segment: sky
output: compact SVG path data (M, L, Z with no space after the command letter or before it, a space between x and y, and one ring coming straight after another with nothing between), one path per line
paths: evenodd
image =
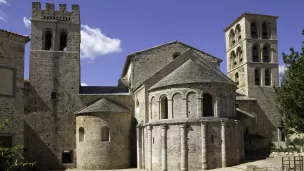
M69 0L57 0L49 1L49 0L40 1L44 10L46 2L55 3L55 9L59 9L59 4L66 4L69 11L71 8L71 4L80 4L81 23L82 27L81 34L82 41L81 46L81 81L82 85L96 86L113 86L117 85L125 62L126 56L131 53L176 40L180 41L222 59L221 70L223 73L227 73L226 66L225 41L224 29L243 13L255 13L279 16L277 22L280 71L284 71L284 65L282 59L282 52L288 53L290 48L300 49L303 38L301 34L304 24L303 0L295 0L291 1L283 0L206 0L153 0L148 1L138 0ZM31 0L0 0L0 29L2 29L24 35L30 35ZM30 43L27 43L25 51L25 79L29 78L29 55Z

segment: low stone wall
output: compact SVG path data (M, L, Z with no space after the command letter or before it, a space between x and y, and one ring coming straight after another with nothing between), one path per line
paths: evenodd
M269 157L272 158L278 156L304 156L304 153L292 152L274 152L270 153Z
M252 165L248 165L246 170L249 171L289 171L289 169L285 168L286 169L282 169L282 167L272 166L262 166Z

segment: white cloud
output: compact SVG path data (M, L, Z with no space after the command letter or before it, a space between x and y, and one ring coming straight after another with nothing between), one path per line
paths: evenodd
M0 4L7 4L9 3L5 0L0 0Z
M24 16L23 18L24 26L28 28L31 28L31 22L29 18L28 20L28 18Z
M6 18L4 13L0 10L0 20L7 22ZM2 0L0 0L0 1L1 1Z
M89 86L85 83L81 83L81 86Z
M287 67L286 68L285 64L281 64L280 66L279 64L279 74L282 74L286 71Z
M92 60L96 58L98 56L102 56L111 53L116 53L121 51L121 40L113 38L108 37L101 32L99 28L91 28L87 25L82 25L81 28L82 28L81 33L81 58L87 58Z

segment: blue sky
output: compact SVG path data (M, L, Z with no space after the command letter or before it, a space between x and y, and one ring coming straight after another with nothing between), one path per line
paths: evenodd
M57 10L60 3L67 4L69 10L72 4L79 4L81 12L82 35L82 42L87 42L82 45L83 54L81 61L81 82L90 85L99 85L101 86L116 85L120 76L127 55L131 53L175 40L178 40L195 47L222 59L221 70L226 73L225 39L223 30L227 26L243 13L247 12L252 13L257 13L280 16L277 22L279 46L279 60L282 64L282 52L289 52L289 48L292 47L299 50L303 38L300 33L304 27L304 15L303 11L304 1L300 0L295 1L277 0L256 0L252 1L246 0L194 0L190 1L182 0L155 0L151 1L135 0L79 0L67 1L61 0L45 1L41 1L43 9L46 2L54 2ZM0 0L0 28L21 34L30 35L30 30L25 23L31 16L31 1L27 0ZM25 59L25 78L28 78L29 72L29 53L30 43L26 44Z

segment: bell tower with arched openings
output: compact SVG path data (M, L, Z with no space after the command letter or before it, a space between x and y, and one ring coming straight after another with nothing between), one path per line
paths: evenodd
M60 4L58 11L52 3L46 3L45 9L42 9L40 2L32 2L31 30L30 68L29 82L30 86L29 99L27 103L25 121L26 119L26 131L28 136L25 141L29 160L37 160L36 169L56 169L69 166L75 163L74 155L75 143L75 124L74 113L78 99L80 80L80 13L78 5L72 5L71 10L67 10L65 4Z
M239 90L248 96L256 93L255 89L258 87L268 88L279 85L278 66L278 48L277 31L276 22L277 16L273 16L265 15L244 13L225 29L227 66L227 75L236 82Z

